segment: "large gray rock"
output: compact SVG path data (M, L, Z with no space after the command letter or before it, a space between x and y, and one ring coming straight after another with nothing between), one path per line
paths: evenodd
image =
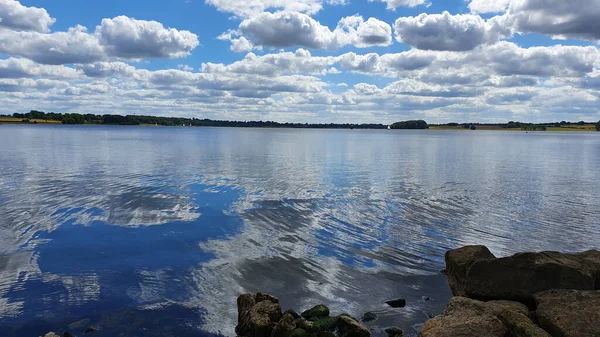
M440 316L435 317L424 324L419 335L421 337L455 337L459 336L466 337L475 336L498 337L505 337L508 331L503 322L482 302L462 297L454 297L450 301L444 313Z
M457 249L448 251L445 256L446 270L448 278L448 282L454 296L466 296L465 287L467 271L476 261L494 259L495 257L486 246L468 246Z
M592 269L595 274L596 281L595 284L595 290L600 290L600 251L595 250L592 250L581 253L574 255L580 258Z
M504 258L481 260L477 261L471 265L466 274L465 291L468 297L485 300L492 300L497 299L518 301L533 305L533 295L538 292L551 289L562 289L593 290L595 285L595 272L578 256L562 254L557 252L543 252L541 253L523 253Z
M510 337L551 337L548 333L535 324L525 315L516 311L505 310L498 313L497 316L505 325L508 328Z
M540 325L553 336L568 337L596 337L600 336L600 291L555 290L549 290L534 295L537 306L536 314Z
M496 300L498 301L493 301L485 302L485 306L495 314L498 315L503 312L506 311L512 312L526 316L528 316L529 312L528 307L521 303L512 301Z

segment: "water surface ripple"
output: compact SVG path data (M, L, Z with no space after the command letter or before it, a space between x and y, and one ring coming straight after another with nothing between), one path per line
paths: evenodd
M27 126L1 126L0 131L0 334L4 336L37 336L51 330L58 331L79 320L100 328L98 336L233 336L236 317L235 297L241 292L266 291L281 297L283 307L300 310L323 301L335 312L359 315L371 310L381 317L370 325L375 336L384 336L382 329L395 325L414 335L428 316L441 312L450 294L442 274L444 251L466 244L486 244L498 256L525 250L574 251L600 247L600 134L493 132L306 130L190 128ZM387 299L405 297L409 306L394 310L383 304Z

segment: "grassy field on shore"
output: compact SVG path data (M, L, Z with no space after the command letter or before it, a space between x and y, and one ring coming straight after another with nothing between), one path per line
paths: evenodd
M547 127L546 131L553 132L595 132L596 130L594 124L587 124L585 125L566 125L559 127ZM525 131L519 128L510 128L510 129L499 126L476 125L477 130L481 130L508 131ZM472 131L461 126L430 126L429 129L432 130L443 130L466 131ZM540 132L538 131L529 131L532 132Z
M22 121L24 120L20 118L8 117L0 117L0 123L15 124L33 124L37 121L37 124L60 124L63 122L54 120L34 119L31 119L29 123L25 122Z

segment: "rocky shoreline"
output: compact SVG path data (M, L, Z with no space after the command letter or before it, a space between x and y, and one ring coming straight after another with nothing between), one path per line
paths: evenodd
M468 246L447 252L445 257L448 282L454 296L449 302L443 314L425 322L418 337L600 337L600 251L593 250L577 254L565 254L556 252L522 253L503 258L496 258L485 246ZM239 337L370 337L370 331L349 315L330 316L329 308L321 304L300 314L290 310L282 312L278 299L270 294L242 294L237 299L238 313L236 332ZM401 329L389 328L384 331L391 337L404 336ZM366 313L361 321L375 320L372 313ZM391 304L403 306L407 303L400 299Z

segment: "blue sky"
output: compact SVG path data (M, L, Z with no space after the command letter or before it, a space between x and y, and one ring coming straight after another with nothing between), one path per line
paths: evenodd
M33 109L60 112L142 114L222 119L312 122L372 122L387 123L406 119L421 118L431 122L480 122L584 120L600 120L600 19L600 0L575 1L557 0L372 0L277 0L77 1L73 0L33 1L0 0L0 113L24 112Z

